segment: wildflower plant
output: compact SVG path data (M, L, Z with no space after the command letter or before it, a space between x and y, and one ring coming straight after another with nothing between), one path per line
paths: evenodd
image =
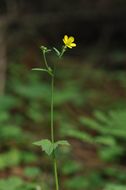
M58 57L59 58L61 58L64 54L65 52L69 47L70 49L77 46L76 45L74 42L74 37L70 36L69 38L66 34L63 39L64 46L63 44L62 48L60 52L57 48L53 47L53 49L48 49L47 47L43 46L40 47L41 51L42 50L45 66L45 68L34 68L31 70L45 72L50 75L51 79L51 113L50 118L51 122L50 125L51 129L50 134L51 132L51 138L49 139L43 139L39 141L32 143L34 144L41 147L44 152L49 156L52 158L53 163L54 175L56 190L59 190L59 185L58 172L57 165L56 150L59 146L64 145L68 146L69 145L68 141L64 140L55 141L54 130L54 88L55 72L55 65L56 67L55 63L51 68L47 61L46 55L53 50Z

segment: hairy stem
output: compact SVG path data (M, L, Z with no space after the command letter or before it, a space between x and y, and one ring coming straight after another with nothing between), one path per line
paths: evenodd
M54 142L54 76L51 76L51 140L53 144ZM59 190L58 176L57 167L57 163L55 154L55 150L53 153L53 162L54 172L55 180L56 190Z
M53 144L54 142L54 76L52 76L51 79L51 140Z

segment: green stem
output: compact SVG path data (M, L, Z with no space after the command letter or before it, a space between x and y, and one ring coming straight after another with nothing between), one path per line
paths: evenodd
M52 76L51 79L51 140L53 144L54 142L54 76Z
M51 79L51 140L53 144L54 142L54 76L52 76ZM54 172L55 180L56 190L59 190L58 176L57 167L57 163L55 154L55 150L53 153L53 162Z
M61 55L60 53L59 58L61 58L65 52L67 48L67 46L63 46L62 48Z
M44 62L45 64L47 69L50 71L51 68L49 67L46 59L45 52L43 50L43 54Z
M59 190L59 184L58 179L57 166L57 162L55 157L55 153L54 152L54 157L53 162L54 168L55 180L56 190Z

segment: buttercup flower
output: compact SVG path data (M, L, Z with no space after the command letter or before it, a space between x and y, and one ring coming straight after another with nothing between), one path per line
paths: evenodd
M72 36L68 37L66 34L63 39L63 41L66 47L71 48L76 47L76 45L77 44L73 43L74 41L74 37Z

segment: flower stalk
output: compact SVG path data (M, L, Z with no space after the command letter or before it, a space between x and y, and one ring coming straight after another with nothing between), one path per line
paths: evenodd
M51 112L50 116L51 134L51 140L47 139L39 140L41 141L34 142L35 145L40 146L41 146L43 151L49 156L53 155L52 156L53 168L54 171L55 187L56 190L59 190L59 186L58 169L57 165L56 150L55 152L56 148L60 145L64 145L67 146L70 144L65 140L63 140L55 141L54 130L54 90L55 72L55 64L53 69L48 64L46 57L46 53L50 52L51 50L44 46L41 46L41 50L42 50L45 67L46 68L34 68L31 70L38 71L39 71L47 73L51 76ZM54 47L53 49L58 57L61 58L67 49L68 48L72 48L76 46L76 45L74 42L74 37L70 36L69 38L66 34L63 39L64 45L63 47L62 45L62 50L60 51Z
M52 144L54 144L54 140L55 142L54 137L54 71L53 74L51 77L51 140ZM59 182L58 177L57 164L55 152L55 150L53 150L53 166L54 170L55 182L56 190L59 190Z

